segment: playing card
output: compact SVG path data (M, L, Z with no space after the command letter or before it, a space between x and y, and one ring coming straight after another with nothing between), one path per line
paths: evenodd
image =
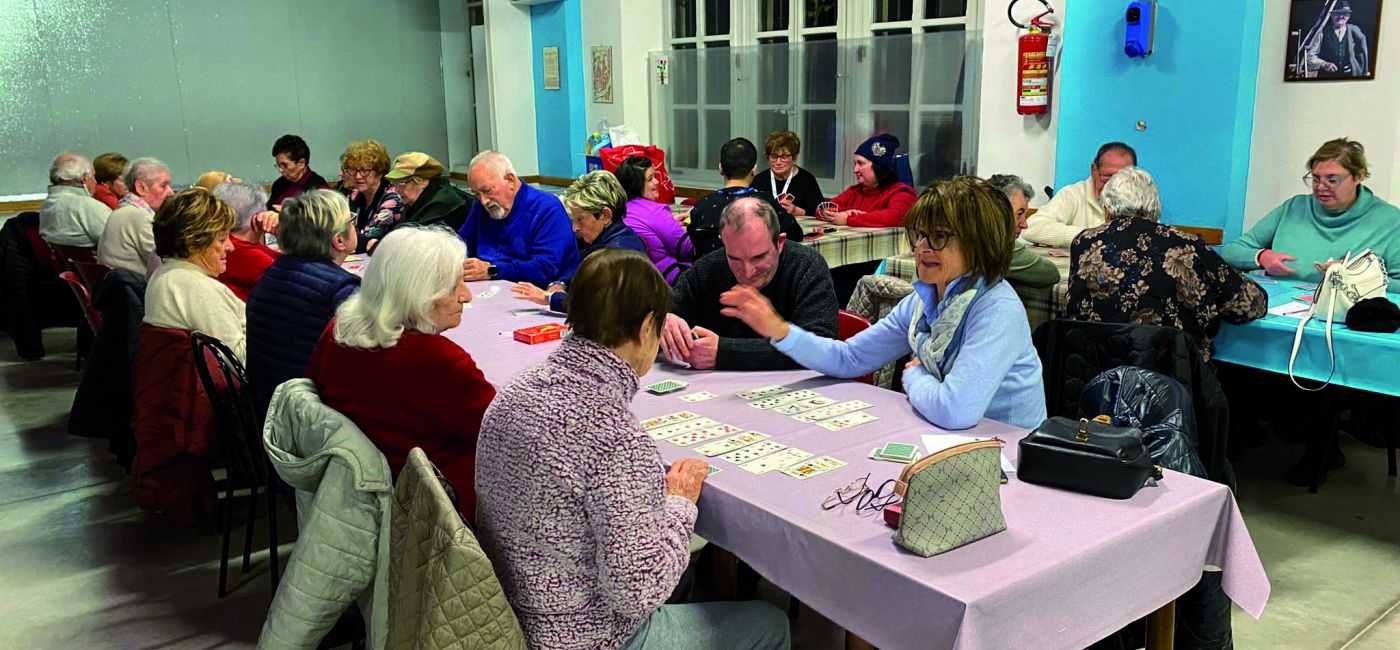
M871 450L868 457L871 459L875 460L905 464L911 463L919 458L921 454L915 453L913 459L907 460L885 456L881 454L882 448L876 448Z
M855 412L834 417L830 419L820 421L815 424L824 428L833 431L843 430L852 427L877 420L877 417L864 412Z
M871 408L871 404L858 400L851 400L822 407L793 416L798 420L811 423L835 416L866 408Z
M820 396L784 405L773 409L774 412L789 416L798 414L818 407L825 406L837 403L837 400L830 398Z
M822 397L813 391L807 390L798 390L763 398L749 403L750 406L760 409L769 409L788 404L797 401L820 397Z
M829 456L825 456L807 460L783 469L781 473L800 479L805 479L845 466L845 462Z
M699 417L698 414L688 411L683 411L650 418L641 422L642 427L645 431L668 425Z
M688 446L697 443L715 439L722 436L740 432L743 428L725 424L715 426L697 431L685 433L666 438L666 441L679 446Z
M645 390L659 395L677 391L686 388L689 384L685 382L671 379L667 379L647 386Z
M714 442L696 448L693 450L707 457L720 455L767 439L769 436L760 432L751 430L735 436Z
M681 396L681 400L689 402L699 402L714 398L716 395L707 391L702 391L700 392L692 393Z
M771 385L738 393L737 396L747 401L760 399L774 395L787 391L786 387L779 385Z
M755 474L763 474L770 471L779 470L797 463L811 457L812 453L795 448L787 448L745 463L740 464L740 468Z
M680 423L662 427L648 431L648 435L655 440L663 440L677 435L689 433L711 427L720 424L712 419L700 417L684 421Z
M905 443L892 443L887 443L878 452L880 456L894 460L909 461L914 459L918 453L919 449L917 445Z
M788 448L787 446L772 440L765 440L724 454L718 457L734 464L742 464Z

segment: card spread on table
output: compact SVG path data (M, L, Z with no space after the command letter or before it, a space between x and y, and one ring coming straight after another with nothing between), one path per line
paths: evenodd
M755 443L768 439L769 435L756 431L751 430L723 440L714 442L695 448L695 451L705 456L710 457L730 452Z
M819 475L846 465L844 461L828 456L824 456L801 462L783 469L781 473L800 479L804 479Z
M801 462L811 457L812 453L795 448L788 448L739 465L742 469L755 474L762 474L772 471L782 469Z
M877 420L877 417L863 412L852 412L817 422L817 425L832 431L842 430Z
M689 384L686 382L670 379L651 384L646 387L647 391L659 395L677 391L686 388Z
M789 389L780 385L771 385L769 386L761 387L738 393L737 396L744 400L748 401L755 400L785 392Z
M487 290L474 294L479 298L491 298L495 296L499 292L500 288L498 285L491 285Z
M689 402L698 402L707 400L716 397L716 394L706 391L699 391L701 392L692 393L681 396L681 400Z
M676 424L686 420L697 418L699 415L689 411L682 411L674 413L668 414L647 419L641 422L643 430L649 430L673 424Z
M718 457L734 464L742 464L785 449L787 445L771 440L765 440L724 454Z
M681 446L687 446L743 431L741 427L725 424L719 425L692 432L680 434L667 438L667 442Z
M785 405L793 402L815 398L821 396L813 391L807 390L799 390L766 397L749 403L750 406L760 409L769 409Z
M820 396L784 405L773 409L774 412L789 416L801 413L820 407L837 403L836 399Z
M669 438L678 435L701 430L720 424L718 422L708 418L701 417L684 421L680 423L662 427L648 431L648 435L655 440L660 440Z
M850 400L845 402L824 406L792 417L805 422L813 423L817 421L874 406L860 400Z

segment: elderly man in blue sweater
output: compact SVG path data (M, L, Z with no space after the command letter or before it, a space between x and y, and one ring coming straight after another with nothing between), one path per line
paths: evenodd
M528 282L542 287L559 278L572 276L580 261L579 250L569 217L558 198L530 187L519 179L509 159L499 152L487 151L479 154L471 161L468 175L470 187L477 196L477 201L458 233L468 247L467 276L468 281L502 279L513 282Z

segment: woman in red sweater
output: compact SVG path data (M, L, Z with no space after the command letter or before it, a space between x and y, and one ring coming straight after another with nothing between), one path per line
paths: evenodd
M899 139L890 134L879 134L868 139L855 150L854 172L858 182L830 200L838 206L830 210L819 210L817 217L836 224L857 227L894 227L902 225L904 215L918 198L916 191L908 185L898 181L894 164L895 152L900 145Z
M229 238L234 250L227 255L227 269L216 278L231 290L238 298L246 303L255 285L280 254L263 243L266 232L256 217L265 211L266 195L261 189L241 181L220 181L211 190L214 196L230 206L237 213L239 221Z
M466 351L440 334L461 324L463 305L473 298L464 278L465 244L453 233L441 228L398 226L380 241L364 274L360 291L342 303L320 339L305 374L316 383L322 402L350 418L383 453L396 477L413 447L421 447L456 489L462 514L471 522L475 507L475 452L481 419L496 393Z

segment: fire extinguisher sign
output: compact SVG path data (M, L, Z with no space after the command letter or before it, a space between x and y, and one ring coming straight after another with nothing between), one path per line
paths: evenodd
M1021 65L1022 69L1019 105L1028 107L1033 106L1048 106L1049 98L1049 73L1048 60L1044 51L1029 51L1022 54Z

